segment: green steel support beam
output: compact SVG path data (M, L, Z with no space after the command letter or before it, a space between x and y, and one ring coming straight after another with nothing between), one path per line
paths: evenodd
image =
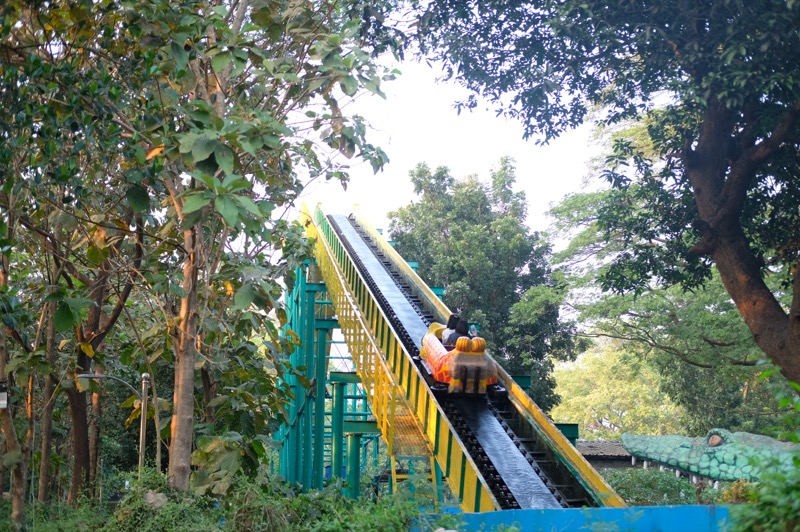
M347 491L346 496L355 499L359 497L360 491L360 443L361 435L357 433L347 434L347 454L348 458L347 475Z
M331 447L332 451L332 477L340 477L342 470L342 463L343 451L342 447L344 434L343 427L345 383L337 382L333 382L333 402Z
M296 377L292 375L294 397L290 428L289 457L289 475L287 480L292 483L300 482L300 463L302 459L302 449L301 424L298 418L301 412L301 403L302 391ZM304 335L303 324L305 316L303 301L306 289L306 266L304 265L300 271L298 277L297 290L293 300L296 310L296 319L292 325L302 342L305 338ZM292 366L297 367L302 365L301 353L299 349L292 354Z
M356 433L361 435L368 434L380 434L380 430L376 422L372 421L350 420L345 420L343 423L343 432L347 435Z
M306 283L304 297L303 318L302 322L303 330L303 344L305 376L308 381L312 381L314 369L314 327L315 317L314 306L316 294L320 286ZM300 463L301 471L301 481L304 488L309 489L312 485L312 454L313 450L312 429L313 416L308 391L300 389L303 404L301 430L301 440L302 458Z
M327 364L326 356L328 339L331 330L338 327L338 323L334 320L316 320L316 327L317 336L316 345L316 353L314 401L314 422L313 477L312 487L316 489L322 489L324 480L325 422L325 399Z
M292 292L287 295L287 309L288 320L283 332L292 330L302 342L302 346L291 355L290 362L293 367L305 367L305 377L314 384L313 390L307 390L301 386L296 376L290 375L286 381L295 396L289 407L289 423L280 427L276 437L281 444L278 466L279 473L290 482L301 483L304 487L322 489L324 479L325 433L325 393L327 366L327 348L329 331L339 326L335 319L316 319L318 303L317 294L326 290L325 284L309 283L307 273L311 263L307 260L303 267L296 269L297 282Z
M436 497L435 499L437 506L443 500L442 485L443 473L438 461L432 460L432 465L433 469L432 473L435 492Z
M351 421L344 421L344 431L347 436L347 455L348 459L347 474L347 496L351 498L358 498L360 494L360 472L361 436L365 434L380 434L380 430L376 422L368 421Z
M360 382L360 378L354 373L348 372L330 372L329 381L333 386L333 400L331 438L332 466L332 477L341 477L343 456L345 395L345 386L349 383Z
M315 348L316 348L314 399L314 430L313 453L313 478L312 487L316 489L322 489L324 478L324 426L325 422L324 417L325 386L327 365L326 356L326 344L329 330L317 328L316 332L317 336Z
M330 374L329 381L332 383L340 383L344 384L351 383L360 383L361 381L360 377L354 372L339 372L331 371Z

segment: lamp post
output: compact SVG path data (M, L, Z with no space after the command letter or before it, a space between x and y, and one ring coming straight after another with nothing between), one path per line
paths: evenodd
M149 377L149 373L141 373L141 394L129 383L119 378L105 374L79 374L76 378L95 379L111 379L120 382L132 390L135 395L139 398L141 407L139 442L139 452L138 475L140 482L144 463L144 449L146 433L147 401L148 397Z

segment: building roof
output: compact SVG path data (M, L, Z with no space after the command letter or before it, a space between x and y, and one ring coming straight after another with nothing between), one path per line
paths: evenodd
M601 459L630 459L631 455L624 449L620 442L600 440L578 440L576 446L577 450L586 458Z

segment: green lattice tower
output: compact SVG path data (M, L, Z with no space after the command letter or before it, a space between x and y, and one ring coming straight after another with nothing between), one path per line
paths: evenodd
M371 413L363 393L359 393L357 376L353 373L342 383L342 373L332 379L328 371L332 333L338 326L325 286L314 263L307 261L302 268L297 268L294 289L286 294L287 323L283 329L283 334L294 338L299 344L289 358L290 365L311 384L310 388L304 387L296 374L287 374L286 379L293 395L288 409L289 421L281 426L276 434L276 439L280 444L278 472L288 481L309 488L322 489L327 465L333 476L341 475L345 444L349 443L347 455L348 473L348 493L357 497L361 461L360 456L365 450L365 444L375 441L360 436L377 433L377 425L369 420ZM333 389L333 400L328 400L328 383ZM341 385L350 386L346 391ZM342 397L337 404L337 395Z

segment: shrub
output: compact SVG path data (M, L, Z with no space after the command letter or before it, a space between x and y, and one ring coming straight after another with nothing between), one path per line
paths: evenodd
M724 504L737 504L749 502L756 496L757 486L745 480L737 480L731 484L726 489L722 491L719 501Z
M127 474L130 486L112 514L108 506L86 500L77 506L53 504L44 507L32 506L28 513L28 525L31 530L40 531L80 530L117 532L226 531L310 531L319 532L347 530L354 531L406 531L414 525L418 530L434 530L446 521L439 519L420 519L419 501L409 496L398 495L352 500L342 496L342 483L334 483L324 490L303 492L284 482L250 479L238 474L229 494L218 499L208 496L174 491L169 488L164 475L150 468L144 472L141 482L136 479L136 473ZM0 501L0 515L9 507L7 501ZM154 494L159 501L153 505ZM124 486L125 475L119 481ZM4 530L1 518L0 532Z
M336 531L343 530L364 530L402 531L408 530L419 513L416 502L408 498L393 496L381 497L376 500L364 498L354 500L343 497L341 493L342 484L333 484L323 491L297 492L288 484L273 482L240 482L227 500L225 510L226 517L225 524L228 530Z
M741 505L732 509L733 527L734 531L779 532L800 530L800 458L795 457L795 467L763 475L759 484L755 487L753 501L749 504Z
M612 487L628 504L636 506L680 505L696 503L695 488L685 478L678 478L672 473L660 471L656 469L642 469L633 468L621 470L604 470L604 476Z
M112 532L147 532L196 531L213 530L219 526L219 514L213 510L213 499L175 491L169 488L165 476L152 469L146 469L141 480L131 481L131 488L127 495L119 502L112 518L108 521L103 529ZM144 499L155 494L166 498L160 504L150 504Z
M26 508L26 521L27 529L39 532L74 530L100 530L110 517L110 512L102 505L98 504L93 501L83 500L76 506L61 502L54 502L44 505L37 503L32 504Z

